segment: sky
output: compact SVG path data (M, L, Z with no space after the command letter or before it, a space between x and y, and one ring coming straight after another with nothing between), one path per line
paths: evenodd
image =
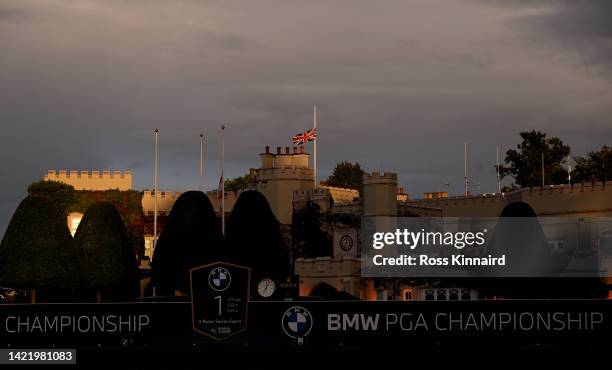
M215 188L219 177L219 126L226 125L226 178L238 176L257 166L264 146L288 146L292 135L311 127L313 103L318 106L318 172L321 180L327 177L338 160L358 161L367 171L397 171L400 184L416 199L426 191L449 190L454 194L462 193L464 141L468 143L469 178L484 192L496 191L495 160L498 144L502 153L517 145L520 131L536 129L561 138L578 156L612 141L612 2L604 0L583 1L563 0L365 0L309 1L278 0L238 1L3 0L0 5L0 236L30 183L41 179L48 169L92 169L133 170L135 189L152 188L154 128L160 129L159 188L185 191L199 186L199 132L205 133L206 188Z

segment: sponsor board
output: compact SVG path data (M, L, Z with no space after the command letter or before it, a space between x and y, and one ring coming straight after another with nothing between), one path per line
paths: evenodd
M612 315L612 300L509 300L504 301L426 302L343 302L305 301L285 302L277 301L248 303L248 327L224 339L222 346L269 346L336 347L379 348L387 346L441 346L458 347L471 345L508 347L549 345L606 346L611 345ZM157 302L153 303L0 305L0 345L64 345L78 348L84 346L159 346L178 347L205 346L219 341L214 335L203 335L193 326L190 302Z

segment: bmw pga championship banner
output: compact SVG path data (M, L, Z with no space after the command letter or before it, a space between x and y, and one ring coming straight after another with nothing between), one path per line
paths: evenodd
M111 348L143 348L149 346L164 346L170 348L188 348L194 345L200 346L219 345L238 348L246 345L311 349L333 347L382 348L386 346L455 346L514 347L548 345L605 346L611 344L612 314L612 300L529 300L442 302L377 302L277 301L248 303L246 320L241 322L242 306L221 303L221 315L217 315L219 307L213 296L213 305L206 307L190 302L143 303L0 305L0 340L5 346L62 346L86 350L100 346ZM222 296L229 301L233 296Z

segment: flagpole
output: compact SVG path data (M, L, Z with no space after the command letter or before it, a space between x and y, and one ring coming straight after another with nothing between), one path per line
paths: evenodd
M317 149L318 133L316 129L317 129L317 114L316 105L314 105L313 108L313 126L315 130L316 134L316 136L314 140L314 156L313 160L314 164L314 187L316 190L317 186Z
M204 173L204 149L203 145L204 139L204 135L202 132L200 135L200 176L199 187L200 191L204 191L203 179Z
M225 127L224 124L221 128L221 183L222 181L221 188L221 220L222 234L225 235L225 198L224 175L224 131Z
M467 166L467 143L468 142L464 143L464 195L467 196L468 196L468 185Z
M152 253L155 249L157 240L157 222L158 212L157 208L158 178L158 137L159 131L157 128L154 130L155 142L155 148L154 171L154 191L153 189L154 197L153 201L154 203L154 231L153 248Z
M569 154L568 155L568 160L567 158L568 164L568 185L571 186L571 160Z
M498 188L498 193L501 193L501 187L500 174L499 165L500 167L499 160L499 146L496 146L496 164L497 164L496 168Z

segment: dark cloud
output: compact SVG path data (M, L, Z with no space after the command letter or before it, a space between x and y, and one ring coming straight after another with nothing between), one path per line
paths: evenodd
M535 48L547 50L541 55L546 55L552 60L563 58L570 58L577 67L584 71L612 79L612 2L604 0L577 1L573 0L511 1L493 1L495 5L516 6L536 10L532 13L512 20L516 29L524 35L526 43ZM557 53L551 54L551 49L556 49Z
M448 189L460 194L463 174L463 142L470 142L470 175L486 192L495 190L495 145L505 149L515 145L520 130L540 129L567 141L578 155L612 141L612 88L607 77L610 25L604 21L611 8L603 2L542 1L533 3L456 0L308 2L274 0L248 1L60 1L4 0L0 5L0 120L3 141L0 147L0 175L3 180L0 201L0 232L30 182L41 178L47 169L133 169L137 189L152 187L153 128L160 128L160 187L181 190L197 187L199 132L206 133L206 185L213 189L218 182L219 126L226 123L227 177L240 175L258 165L258 155L265 145L288 146L290 136L310 126L312 104L318 104L320 137L318 149L321 176L327 175L338 160L360 161L366 169L398 171L401 182L415 198L424 191Z

